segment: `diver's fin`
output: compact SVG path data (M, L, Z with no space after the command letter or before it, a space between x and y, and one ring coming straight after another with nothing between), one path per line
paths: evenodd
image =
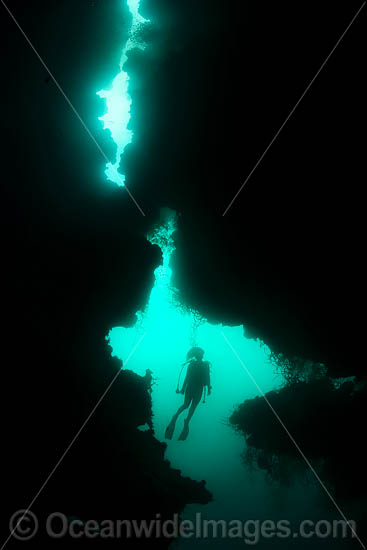
M184 426L182 431L179 437L179 440L186 440L187 437L189 433L189 424L186 419L184 422Z
M176 421L174 418L169 424L166 429L165 434L165 438L168 439L172 439L175 428Z

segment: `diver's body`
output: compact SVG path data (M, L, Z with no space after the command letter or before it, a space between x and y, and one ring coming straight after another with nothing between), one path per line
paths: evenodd
M202 360L204 353L200 348L193 348L188 354L194 350L196 350L190 359L185 379L182 388L179 392L185 395L184 402L176 412L167 428L165 434L166 438L171 439L174 431L176 422L180 414L186 409L190 407L187 417L184 422L184 427L179 439L182 440L186 439L189 429L189 423L202 397L204 389L208 391L209 396L211 392L210 377L210 370L208 362Z

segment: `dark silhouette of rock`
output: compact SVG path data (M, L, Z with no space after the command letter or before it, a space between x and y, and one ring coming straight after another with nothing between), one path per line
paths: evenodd
M259 397L247 400L238 407L230 417L230 423L246 437L246 449L244 457L248 462L266 471L273 480L283 481L301 473L309 472L309 468L296 446L272 410L274 410L301 450L318 472L321 478L338 497L351 501L364 496L367 489L367 477L365 473L365 451L361 449L361 440L366 407L366 386L357 388L353 382L346 381L337 388L329 378L324 377L313 381L296 383L266 394L266 399Z

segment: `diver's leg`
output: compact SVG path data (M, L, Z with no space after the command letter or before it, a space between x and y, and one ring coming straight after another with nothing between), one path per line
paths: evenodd
M178 416L186 409L189 407L191 400L192 402L192 397L191 393L187 392L186 391L185 396L184 403L181 405L173 417L172 421L174 419L176 419L177 421Z
M200 402L201 397L201 393L194 396L194 398L192 400L188 415L186 419L186 422L189 423L197 407Z
M185 440L187 437L189 433L189 423L200 401L202 393L202 391L194 395L192 400L190 409L187 417L184 421L184 426L182 431L179 437L179 440Z
M184 402L173 416L169 424L166 429L165 434L166 439L171 439L173 435L175 428L176 422L179 416L184 410L188 408L192 399L191 393L187 392L186 391Z

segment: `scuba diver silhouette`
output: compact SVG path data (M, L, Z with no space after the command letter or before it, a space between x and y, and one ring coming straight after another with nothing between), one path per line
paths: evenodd
M182 412L190 406L187 418L184 421L184 427L179 437L179 440L185 440L189 433L189 423L199 403L204 391L204 396L203 403L205 403L205 398L206 388L209 396L211 393L209 361L203 361L204 351L200 347L195 347L190 349L187 355L187 361L183 363L182 368L188 363L187 373L181 390L179 390L179 378L176 393L181 393L185 395L184 402L173 416L171 421L167 427L165 433L166 439L172 439L177 419Z

